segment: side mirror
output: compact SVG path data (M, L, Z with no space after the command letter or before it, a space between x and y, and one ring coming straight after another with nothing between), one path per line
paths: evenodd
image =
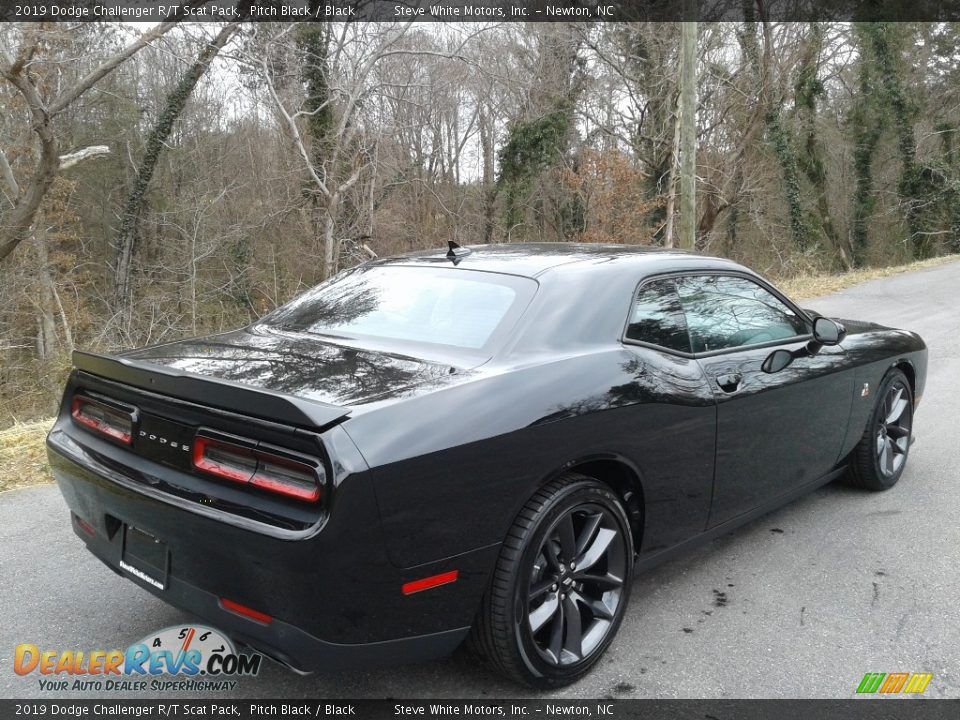
M820 316L815 319L813 325L813 339L822 346L833 346L839 344L845 336L845 330L843 326L836 322L828 318Z
M784 349L777 349L765 358L761 366L762 371L769 374L781 371L790 365L794 361L794 356L791 351Z

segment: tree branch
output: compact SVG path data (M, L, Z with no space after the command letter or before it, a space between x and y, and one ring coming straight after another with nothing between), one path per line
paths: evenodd
M315 183L325 197L330 198L330 192L327 186L318 174L311 160L296 122L284 105L277 92L269 69L266 60L260 60L259 63L262 68L264 81L268 91L278 111L284 119L296 147L304 161L308 172Z
M59 156L59 170L63 171L89 158L110 154L110 148L107 146L92 146L67 154Z
M4 151L0 148L0 174L10 189L15 200L20 194L20 189Z
M64 91L52 101L48 109L48 117L53 117L64 110L94 85L112 72L126 60L179 24L179 20L161 23L142 35L119 52L108 59L72 86ZM182 7L206 4L204 2L187 2Z

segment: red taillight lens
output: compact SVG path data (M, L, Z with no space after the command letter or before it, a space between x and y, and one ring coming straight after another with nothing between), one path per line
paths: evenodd
M129 445L132 441L135 416L133 411L126 411L82 395L78 395L73 398L71 408L71 415L75 422L100 434L125 444Z
M193 445L193 464L196 469L215 476L260 488L266 491L307 502L316 502L321 495L322 468L258 448L253 448L218 439L197 435Z
M308 465L266 453L258 452L258 467L250 482L254 486L289 497L308 502L316 502L320 496L320 489L316 469Z
M252 450L248 448L215 440L206 437L196 436L193 446L193 463L194 467L207 473L238 482L247 483L251 480L257 468L257 460Z

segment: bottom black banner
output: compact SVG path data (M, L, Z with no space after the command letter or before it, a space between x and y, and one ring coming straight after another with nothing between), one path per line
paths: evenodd
M157 700L82 700L34 701L0 700L0 718L190 718L194 717L259 719L270 718L482 718L549 718L580 717L624 720L628 718L722 720L746 720L772 718L779 720L850 720L885 719L956 720L960 715L960 700L864 699L852 700L503 700L293 700L289 701L263 700L191 700L172 702Z

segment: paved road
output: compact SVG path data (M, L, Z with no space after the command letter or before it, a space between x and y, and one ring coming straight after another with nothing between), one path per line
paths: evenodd
M827 314L873 320L920 331L930 347L930 373L915 427L918 438L902 480L890 493L868 494L833 484L639 578L621 632L599 668L579 683L554 695L567 698L622 697L850 697L864 672L925 671L935 674L926 696L960 698L960 612L958 574L960 550L960 476L954 464L960 407L960 331L960 262L886 278L804 304ZM38 696L37 677L21 678L11 672L14 644L25 641L58 650L122 647L154 630L188 619L99 564L70 533L65 506L55 488L48 486L9 492L0 496L0 608L0 697ZM299 677L269 662L257 678L243 681L234 697L523 697L530 693L489 674L462 651L446 660L405 668Z

